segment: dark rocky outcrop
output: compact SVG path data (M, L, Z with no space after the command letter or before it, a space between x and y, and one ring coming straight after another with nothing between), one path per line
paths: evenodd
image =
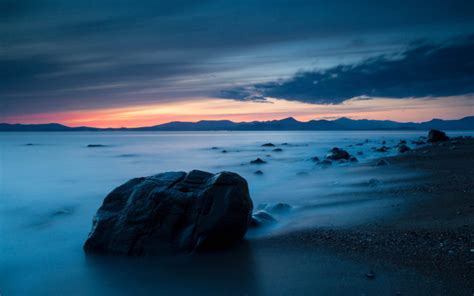
M266 143L261 145L263 147L274 147L276 146L272 143Z
M334 148L330 150L330 151L326 156L327 159L334 160L340 160L342 159L347 160L351 157L349 153L346 151L340 148L334 147Z
M147 177L137 178L131 180L113 190L106 198L94 217L92 229L84 245L84 250L89 253L137 255L157 254L180 251L187 252L225 247L242 239L250 222L253 205L250 197L246 180L234 173L228 172L223 172L216 174L195 170L188 173L182 172L169 172Z
M88 144L87 147L90 148L96 148L107 147L107 145L99 144Z
M446 133L443 132L439 130L433 129L431 129L428 134L428 139L427 141L431 143L450 140L449 139L449 137L447 137Z

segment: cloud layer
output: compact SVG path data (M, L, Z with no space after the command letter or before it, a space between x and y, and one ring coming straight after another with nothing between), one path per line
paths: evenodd
M405 51L396 55L382 56L368 59L356 64L336 66L325 70L301 72L286 80L258 84L226 90L221 93L222 97L249 101L253 100L262 101L266 97L278 98L320 104L337 104L349 99L357 97L384 97L391 98L455 96L474 93L474 35L469 37L455 40L441 45L419 44L413 45Z
M281 0L203 1L181 0L172 1L92 0L77 1L63 0L0 0L0 116L51 112L80 109L119 107L209 97L220 90L234 87L232 97L239 97L243 90L235 86L256 85L259 91L285 95L294 93L295 87L290 90L270 86L264 87L258 83L291 76L297 69L328 68L343 62L353 61L397 50L415 38L441 39L454 34L474 33L474 2L462 0L444 1L403 0L383 1L363 0L359 1L339 0L329 1ZM257 92L244 97L254 101L262 101L263 97ZM342 88L342 94L334 94L329 97L342 99L350 93ZM308 98L307 87L298 94L298 98Z

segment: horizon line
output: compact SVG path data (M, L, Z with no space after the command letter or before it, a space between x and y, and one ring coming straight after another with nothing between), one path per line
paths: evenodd
M287 117L280 119L265 120L261 121L257 120L249 121L233 121L229 119L224 119L208 120L204 119L195 121L171 121L163 123L152 125L141 126L133 127L121 126L123 127L99 127L83 125L79 126L72 126L60 123L61 122L35 123L20 123L0 122L0 124L13 125L27 126L56 125L60 125L69 128L83 128L106 129L133 129L148 128L160 126L172 123L191 123L195 124L201 122L212 122L227 121L233 123L239 124L246 123L252 123L259 122L261 123L288 120L290 119L300 123L308 123L314 121L327 121L332 122L343 119L348 119L354 121L388 121L396 123L410 124L411 123L416 124L420 124L429 122L434 120L449 121L455 121L460 120L471 117L474 117L474 113L473 115L466 116L454 119L449 119L433 118L429 120L416 122L417 121L409 121L405 122L387 119L355 119L348 117L343 116L333 119L311 119L307 121L301 121L296 119L292 116Z

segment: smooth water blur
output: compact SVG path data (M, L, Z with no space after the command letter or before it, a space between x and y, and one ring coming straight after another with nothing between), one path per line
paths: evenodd
M364 155L357 155L360 161L394 153L396 148L387 154L374 153L371 148L380 146L384 139L389 147L397 144L400 139L411 140L427 133L407 131L327 132L316 131L311 132L186 132L172 133L134 132L0 133L0 294L5 295L42 295L64 293L81 295L88 294L120 293L112 280L103 278L121 272L111 269L103 270L105 265L85 257L82 250L82 245L90 229L93 215L107 193L130 178L150 175L166 171L188 171L194 169L216 172L225 170L237 172L247 179L255 205L262 203L286 202L296 207L320 205L330 211L335 195L346 192L350 185L366 181L365 177L350 168L351 163L324 169L310 159L315 156L322 158L333 146L342 147L354 155L361 150ZM318 213L319 220L311 220L312 214L305 213L305 222L338 224L338 219L323 210ZM351 207L344 207L335 212L342 221L359 219ZM179 275L174 283L171 276L160 286L159 277L154 284L164 290L179 286ZM121 284L135 292L144 283L131 278L130 285ZM244 261L249 260L254 264L263 257L255 260L241 252L246 259L239 261L242 269L250 268ZM186 265L187 272L183 275L189 281L196 265ZM248 164L258 156L268 162L262 165ZM284 151L278 152L271 151L277 147L261 147L266 142L273 143ZM252 267L253 279L258 281L261 269ZM88 144L100 144L106 147L87 148ZM302 223L296 220L288 220L287 225ZM367 139L369 143L359 146L354 145ZM263 170L263 175L253 174L257 170ZM128 273L123 270L123 274L117 278L121 279ZM144 269L135 266L135 271ZM184 287L180 292L187 293Z

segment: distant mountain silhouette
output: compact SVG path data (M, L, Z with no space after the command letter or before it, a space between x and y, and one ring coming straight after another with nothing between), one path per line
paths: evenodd
M10 131L14 132L27 131L62 131L66 132L71 131L213 131L222 130L235 131L296 130L427 130L432 128L444 130L474 130L474 115L456 120L448 120L434 119L428 122L416 123L410 122L404 123L386 120L354 120L347 118L340 118L336 120L313 120L306 122L301 122L291 117L280 120L244 122L234 122L227 120L218 120L214 121L204 120L196 122L182 122L176 121L154 126L133 128L105 128L81 127L70 127L56 123L44 124L14 124L0 123L0 131Z

